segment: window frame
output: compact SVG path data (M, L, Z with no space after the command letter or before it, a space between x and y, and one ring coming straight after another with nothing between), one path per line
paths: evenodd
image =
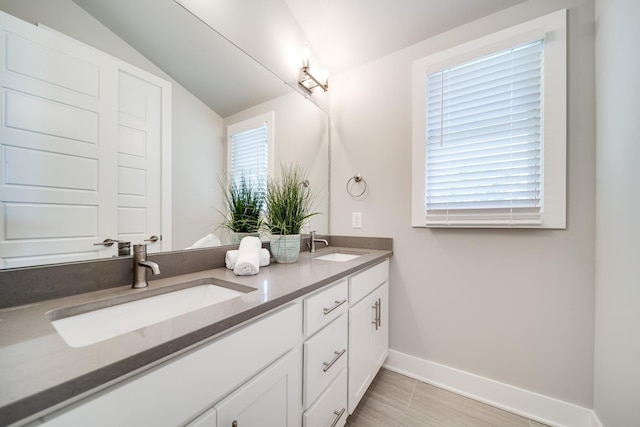
M264 125L267 129L266 133L267 139L267 180L273 176L274 166L274 123L275 113L271 111L228 125L226 129L226 184L228 185L233 178L232 172L232 136L236 134L256 129Z
M541 228L562 229L566 227L566 8L558 11L428 56L414 61L412 77L413 103L412 158L412 227L501 228ZM541 177L542 199L540 213L535 215L535 220L505 217L504 213L480 215L474 214L465 215L458 212L454 221L428 223L426 216L425 190L426 184L426 146L427 76L434 72L479 58L542 38L545 40L543 62L543 102L542 173Z

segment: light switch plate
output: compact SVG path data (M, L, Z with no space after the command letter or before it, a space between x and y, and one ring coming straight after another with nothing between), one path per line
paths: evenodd
M362 213L360 212L352 212L352 228L362 228Z

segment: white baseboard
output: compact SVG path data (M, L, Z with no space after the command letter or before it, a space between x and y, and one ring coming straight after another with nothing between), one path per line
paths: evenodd
M387 369L505 410L553 427L603 427L593 410L586 408L493 380L389 349L389 355L384 365Z

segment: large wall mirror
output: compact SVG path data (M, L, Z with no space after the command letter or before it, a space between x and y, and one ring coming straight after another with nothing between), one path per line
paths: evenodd
M171 83L170 122L170 158L163 159L171 178L166 187L171 187L169 207L164 216L169 219L169 231L148 232L169 237L157 242L148 242L150 252L185 250L212 232L223 245L229 243L229 234L220 226L224 218L223 194L227 160L227 127L270 113L273 118L273 163L277 172L279 165L298 164L307 170L311 190L316 194L318 216L313 217L310 228L321 233L328 233L329 143L327 114L316 105L173 0L0 0L0 11L58 35L63 35ZM83 259L62 253L55 257L41 255L12 257L2 254L2 268L22 267ZM45 245L59 232L54 228L36 232L24 219L28 233L27 240L36 245ZM96 246L94 254L88 253L84 259L106 258L117 255L117 244L110 247ZM93 244L114 236L88 233L79 231L77 239ZM4 157L9 141L1 140ZM2 245L14 238L4 233ZM2 110L7 110L7 97L3 95ZM41 117L31 117L32 121L40 121ZM131 241L143 240L142 235Z

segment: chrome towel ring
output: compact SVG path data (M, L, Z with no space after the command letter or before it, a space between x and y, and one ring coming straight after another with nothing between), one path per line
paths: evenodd
M361 174L357 174L350 178L347 182L346 186L346 190L352 198L359 198L363 196L367 191L368 187L366 181ZM362 192L355 194L352 191L354 186L359 183L362 183ZM352 187L349 186L353 183Z

